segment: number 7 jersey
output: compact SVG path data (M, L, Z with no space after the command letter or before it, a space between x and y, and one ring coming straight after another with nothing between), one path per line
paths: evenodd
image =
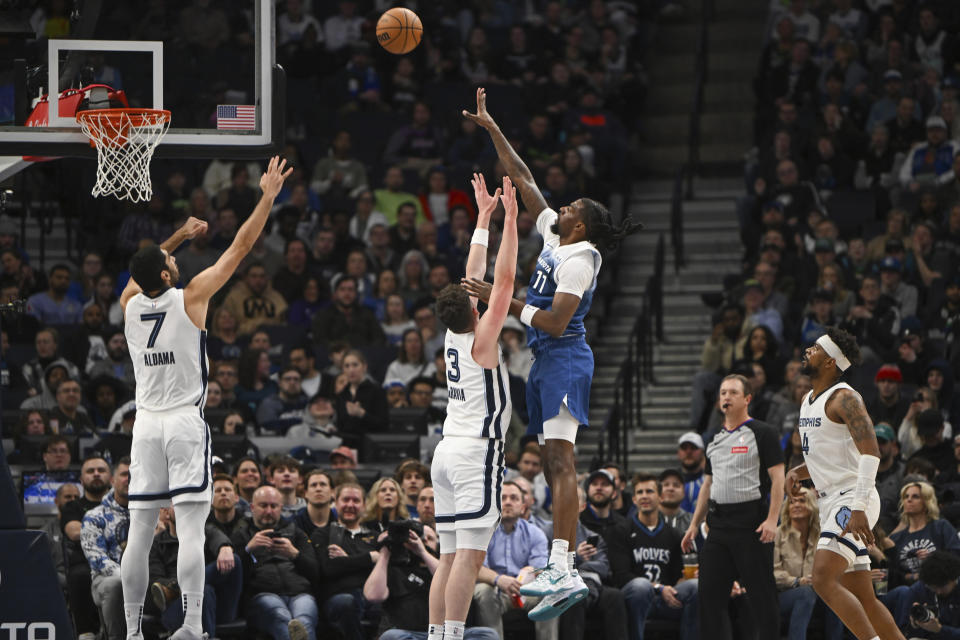
M163 411L194 405L202 412L206 395L207 375L206 332L198 328L189 318L184 308L183 289L169 288L155 298L139 293L133 296L126 305L124 331L135 370L137 408L152 411Z
M811 478L817 490L823 494L833 494L838 490L843 491L855 488L857 484L857 476L860 453L850 434L846 424L834 422L827 417L826 405L830 397L839 389L847 389L857 394L848 384L840 382L822 392L819 396L814 397L811 390L801 401L799 425L803 455Z
M474 332L459 334L448 329L445 338L445 350L448 400L447 413L442 432L444 436L455 436L504 439L512 416L511 399L507 367L498 344L498 366L494 369L485 369L473 359L472 352L475 336Z

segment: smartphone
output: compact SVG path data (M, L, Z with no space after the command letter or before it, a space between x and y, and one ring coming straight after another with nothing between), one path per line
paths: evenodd
M586 538L586 543L594 547L598 546L600 536L598 535L591 535Z
M270 532L263 534L268 537L273 538L279 538L284 536L280 533L276 531L270 531Z

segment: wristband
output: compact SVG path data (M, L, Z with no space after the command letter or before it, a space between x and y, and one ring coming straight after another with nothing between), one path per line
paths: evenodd
M865 511L871 492L875 486L875 480L880 461L878 457L870 455L861 455L858 463L857 480L857 484L854 494L851 509L855 511Z
M498 573L495 578L493 584L493 586L499 589L498 582L502 576L503 575Z
M484 247L488 247L488 243L489 233L488 229L477 228L473 233L471 240L471 244L476 244L481 245Z
M661 584L656 584L658 585L654 585L654 589L657 594L658 594L662 593L663 585Z
M527 326L532 327L533 318L536 312L540 310L540 309L532 305L527 304L524 307L520 315L520 319L521 323Z

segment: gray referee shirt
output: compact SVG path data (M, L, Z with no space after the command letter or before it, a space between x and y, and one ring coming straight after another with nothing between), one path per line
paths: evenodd
M750 418L731 431L723 427L706 448L707 459L705 473L712 476L710 499L719 504L733 504L759 500L769 493L771 483L767 469L778 464L783 464L783 453L780 447L777 431L767 423Z

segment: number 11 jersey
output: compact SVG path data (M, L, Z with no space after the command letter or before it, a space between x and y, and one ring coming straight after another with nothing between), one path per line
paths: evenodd
M498 366L494 369L485 369L472 358L472 349L475 338L475 332L459 334L447 329L445 340L445 352L448 400L447 411L442 432L445 437L454 436L501 439L505 437L510 423L512 412L508 372L501 349L498 344Z
M152 411L165 411L193 405L203 411L207 382L206 332L198 328L189 318L185 310L183 289L169 288L155 298L139 293L133 296L126 305L124 331L135 370L137 408Z

